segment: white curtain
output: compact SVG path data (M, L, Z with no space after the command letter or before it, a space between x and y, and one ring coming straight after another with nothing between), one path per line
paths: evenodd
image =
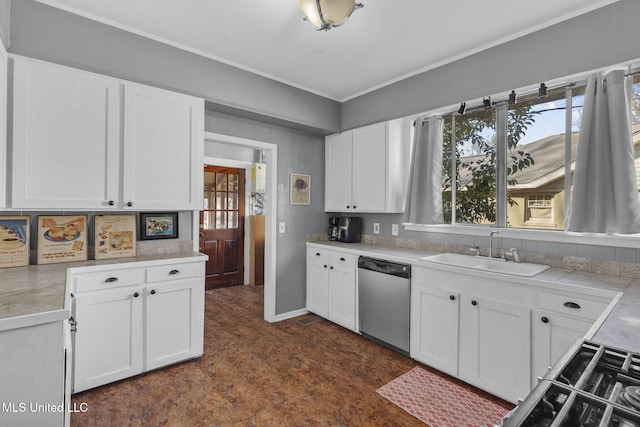
M631 115L630 82L626 81L625 72L617 70L609 73L605 76L593 76L589 78L586 90L576 157L572 201L568 217L567 230L581 232L612 233L630 234L640 232L640 207L634 162L634 151L631 127Z
M442 171L443 149L443 120L437 116L432 116L427 121L417 120L415 127L413 150L411 165L411 171L409 211L409 222L420 224L439 224L443 222L442 201Z

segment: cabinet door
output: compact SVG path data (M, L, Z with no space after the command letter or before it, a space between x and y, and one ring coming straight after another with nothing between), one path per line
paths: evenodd
M329 272L329 296L328 319L351 330L356 331L356 271L354 267L335 265L332 264Z
M74 393L138 374L143 371L143 315L143 296L141 287L124 287L116 289L75 294L75 318L77 322L77 329L75 333L74 358Z
M563 355L576 340L582 339L593 323L593 321L578 318L559 315L555 313L542 311L538 313L538 317L534 322L534 327L535 339L533 343L533 352L534 356L533 363L533 377L543 377L551 366Z
M386 123L381 123L353 130L353 177L352 192L353 209L357 211L384 211L386 207L387 157Z
M146 306L146 370L154 369L159 367L202 355L203 350L204 294L204 284L202 278L192 278L149 285L145 290Z
M124 145L123 168L123 200L124 208L138 210L150 209L183 210L196 210L202 207L202 168L201 159L204 141L204 100L193 97L145 86L126 84L124 94Z
M307 310L328 319L329 270L328 265L328 261L324 262L310 262L308 258L307 265L306 282L306 296Z
M530 350L531 346L530 315L531 310L525 307L484 298L464 297L461 303L460 342L460 377L465 380L508 401L516 402L518 398L524 398L530 391Z
M413 283L411 293L411 330L410 355L414 359L454 376L458 375L458 339L459 317L459 292L432 287L421 283Z
M0 347L2 351L2 361L0 365L0 398L1 406L0 425L16 427L45 426L64 426L66 411L32 410L29 405L46 404L56 407L65 403L65 386L64 366L65 362L63 320L54 322L7 330L0 332Z
M352 201L352 132L346 132L344 133L327 137L325 143L325 211L334 212L345 212L353 210Z
M120 84L113 79L51 64L16 58L14 63L12 192L11 207L16 208L90 209L104 209L118 200L119 174L120 111Z
M6 207L6 193L7 159L6 155L7 151L6 143L7 97L7 54L4 47L4 45L0 40L0 208Z

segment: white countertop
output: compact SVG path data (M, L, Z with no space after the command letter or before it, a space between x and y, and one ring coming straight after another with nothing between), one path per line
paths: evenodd
M151 265L173 259L183 260L191 258L198 262L207 256L197 252L179 252L117 259L84 261L79 262L6 268L0 269L0 331L23 327L65 319L70 317L70 307L65 307L67 269L72 269L79 272L89 268L108 269L115 264L120 265L128 263L144 263L144 265Z

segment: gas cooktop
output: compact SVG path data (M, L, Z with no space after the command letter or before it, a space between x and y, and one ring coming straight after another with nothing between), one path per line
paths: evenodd
M503 423L504 427L520 426L531 427L640 427L640 355L590 342L584 341L576 344L547 374L534 389L531 394Z

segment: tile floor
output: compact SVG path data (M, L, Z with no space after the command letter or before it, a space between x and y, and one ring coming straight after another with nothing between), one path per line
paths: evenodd
M416 362L360 337L356 334L325 320L305 326L299 325L296 318L270 325L263 320L263 287L236 286L207 291L205 307L205 340L203 357L74 395L72 402L76 407L85 402L87 413L72 413L71 426L384 426L419 426L424 424L378 395L376 389L416 366ZM509 410L513 405L495 399Z

